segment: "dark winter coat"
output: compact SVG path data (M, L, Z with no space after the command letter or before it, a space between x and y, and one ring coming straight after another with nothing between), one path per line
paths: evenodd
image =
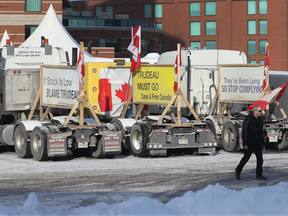
M246 116L242 124L242 134L243 146L247 145L250 146L263 146L264 144L263 124L263 120L261 116L259 118L255 118L254 114L253 116L253 111L250 111L248 115L249 116Z

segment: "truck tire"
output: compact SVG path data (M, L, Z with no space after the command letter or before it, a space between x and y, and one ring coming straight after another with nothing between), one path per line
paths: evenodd
M25 128L21 125L18 125L15 130L14 135L14 145L15 151L18 157L23 158L29 158L31 157L31 153L30 144L27 140L28 139L28 135Z
M103 138L102 138L98 140L97 147L95 148L93 148L92 152L92 156L95 158L99 159L107 157L106 156L106 154L104 154L103 149Z
M33 158L38 161L46 161L50 158L48 157L47 140L47 133L49 133L49 131L47 127L42 126L40 127L35 127L32 132L31 134L30 143L31 150Z
M275 146L278 150L283 150L288 149L288 144L287 135L288 131L284 131L282 138L282 141L280 143L276 143Z
M221 149L222 147L221 136L217 136L216 131L215 125L214 124L212 120L208 119L205 120L206 126L206 128L211 130L211 131L214 135L215 136L215 140L216 140L218 145L217 148L217 149Z
M149 154L149 150L147 150L147 146L146 145L148 142L148 137L150 133L150 128L148 124L150 123L146 122L148 123L138 122L136 122L132 127L130 133L130 142L132 154L135 156L143 157L147 157Z
M131 154L131 150L129 141L130 141L129 139L125 139L125 132L124 128L122 124L119 120L114 118L111 122L111 124L113 124L115 126L116 130L121 131L121 140L122 140L121 144L122 150L122 154L129 155Z
M230 121L228 121L224 123L222 130L221 137L222 141L223 149L228 152L236 152L240 150L239 143L239 128L237 124L234 124Z

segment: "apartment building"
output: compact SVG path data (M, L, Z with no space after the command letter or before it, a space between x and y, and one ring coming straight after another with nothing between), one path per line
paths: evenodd
M190 47L193 49L201 48L212 49L227 49L244 51L250 58L252 63L263 63L265 58L265 44L269 42L270 60L270 70L288 71L288 57L287 53L288 43L287 44L288 33L287 28L288 0L172 0L119 0L91 1L87 0L85 1L73 1L73 10L78 11L90 11L94 16L98 16L104 13L112 13L114 17L121 14L129 16L129 19L147 20L152 22L154 28L159 30L160 35L159 40L159 53L176 49L176 44L181 43L185 48Z

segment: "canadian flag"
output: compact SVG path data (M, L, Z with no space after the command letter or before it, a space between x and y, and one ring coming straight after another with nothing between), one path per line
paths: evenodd
M178 55L177 53L175 63L174 68L175 66L174 72L175 76L174 77L174 91L175 93L178 89L178 75L177 77L178 71ZM180 67L182 63L181 58L181 46L180 44L180 48L179 55L180 61L179 65Z
M79 56L77 66L77 72L79 80L82 86L84 86L84 81L85 71L84 58L80 51L79 52Z
M253 108L253 107L257 105L261 107L263 111L264 109L265 111L266 106L271 103L277 101L281 98L284 93L288 82L283 85L279 87L268 93L261 98L257 100L257 101L252 104L247 108L247 112L250 112Z
M141 26L135 26L137 27L132 27L132 40L130 44L127 49L133 54L131 66L130 72L132 72L138 68L141 68Z
M101 68L99 72L99 86L98 103L98 107L100 114L105 115L108 117L119 117L123 109L124 104L126 101L130 92L130 86L127 82L129 79L130 73L129 69L113 69Z
M267 44L265 57L264 68L264 77L263 82L262 91L265 89L268 75L269 59L269 45Z

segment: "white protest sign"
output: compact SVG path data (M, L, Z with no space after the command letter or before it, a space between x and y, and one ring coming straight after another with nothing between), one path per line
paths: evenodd
M221 74L220 83L221 101L249 101L254 102L258 99L262 92L262 88L264 75L264 66L227 66L229 67L224 66L220 66L220 70Z
M76 69L71 68L67 68L43 67L42 85L43 87L43 99L42 103L46 105L67 106L73 106L77 100L79 93L79 80L77 74Z

